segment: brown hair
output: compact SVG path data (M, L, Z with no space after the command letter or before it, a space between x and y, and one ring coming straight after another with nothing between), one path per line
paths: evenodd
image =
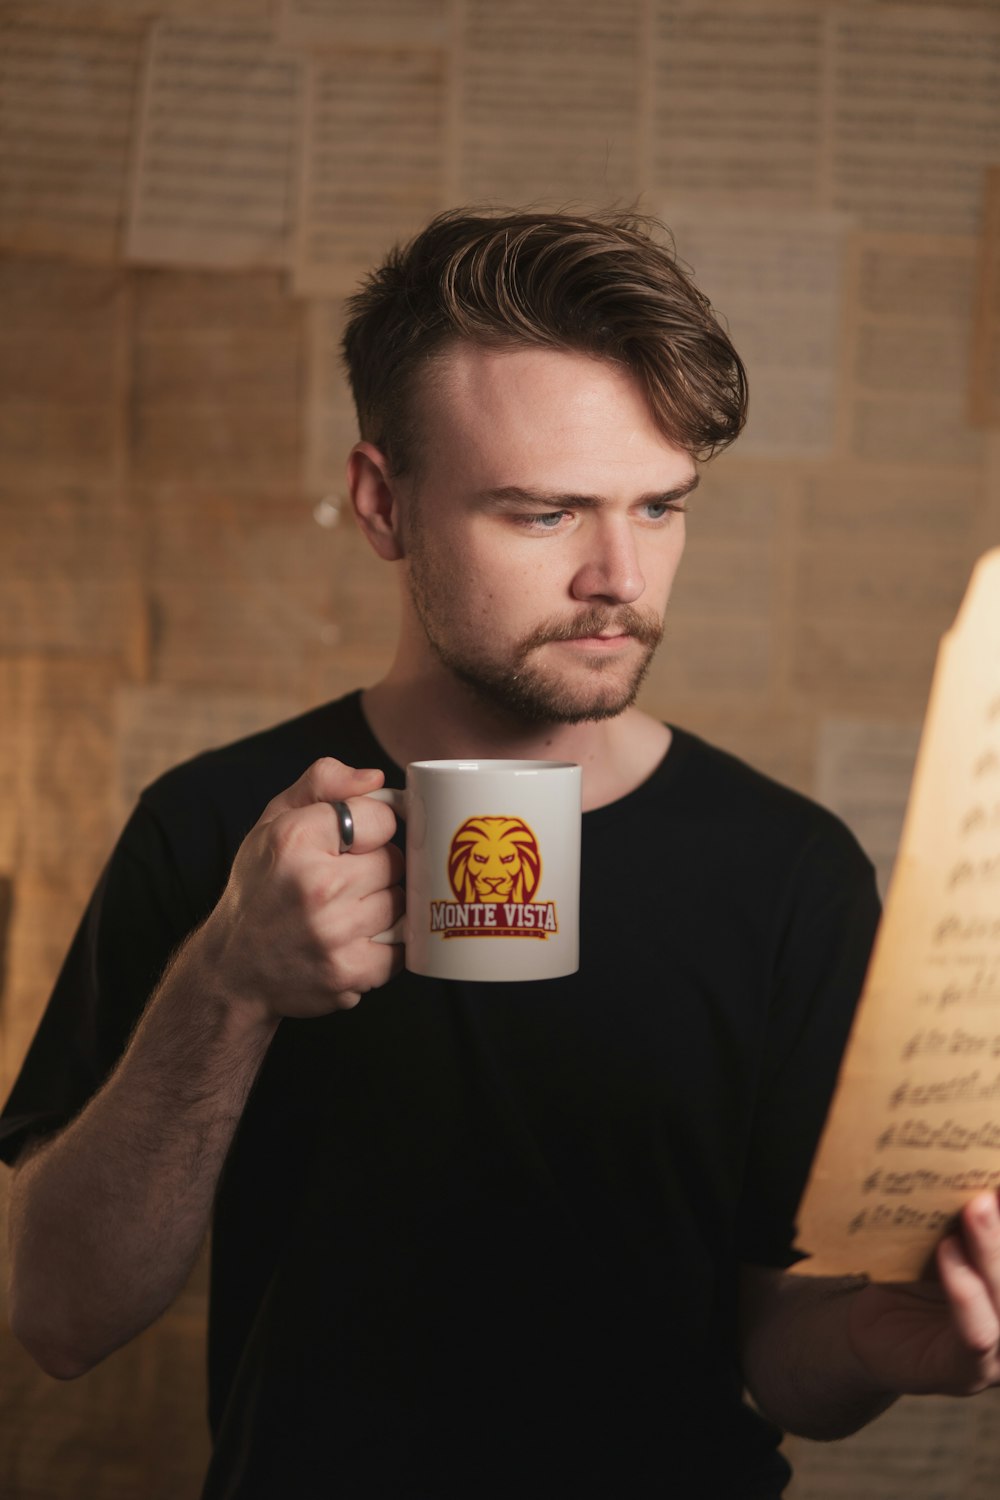
M622 364L640 381L657 425L669 441L703 460L736 439L746 419L746 370L708 302L677 262L667 230L654 218L613 210L589 218L554 212L473 212L459 208L439 215L407 245L395 248L349 301L343 349L363 438L379 445L397 474L412 466L418 442L409 398L416 372L457 339L492 347L538 346L587 353Z

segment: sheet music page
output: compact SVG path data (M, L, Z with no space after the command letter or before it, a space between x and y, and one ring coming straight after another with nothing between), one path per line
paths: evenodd
M340 345L346 314L345 303L341 300L311 302L308 313L308 343L306 389L306 487L310 496L327 500L327 508L320 513L320 523L329 527L342 524L353 525L349 504L345 503L346 457L358 438L357 419L340 352Z
M276 33L280 41L294 45L327 46L331 44L443 45L448 42L451 13L450 0L276 0Z
M204 488L224 497L242 488L285 496L286 505L294 507L301 488L303 323L303 306L286 295L283 280L275 272L225 276L187 271L139 278L135 296L135 324L131 391L131 465L134 480L143 485L177 485L191 487L194 502Z
M395 242L412 236L445 202L444 178L447 65L444 51L427 47L407 49L342 48L309 61L299 217L295 247L294 283L297 293L325 295L350 291Z
M983 230L979 250L978 295L973 324L973 346L970 372L969 411L971 420L981 426L995 429L1000 428L1000 167L994 167L986 175Z
M56 890L72 892L80 903L88 894L111 842L112 704L121 665L109 657L24 655L20 659L19 790L21 837L17 872Z
M23 814L20 803L18 782L21 762L19 739L13 728L20 720L22 689L21 661L19 657L0 655L0 765L0 875L7 876L14 870L18 855L20 825ZM2 990L4 969L0 965L0 994Z
M652 182L661 197L677 194L696 199L800 208L818 207L817 182L823 125L824 27L822 9L794 4L756 4L751 8L692 0L654 0L653 39Z
M789 1437L783 1446L795 1471L786 1500L994 1500L1000 1451L1000 1391L989 1391L967 1401L938 1397L904 1398L874 1423L840 1443L816 1443Z
M970 427L967 394L976 281L977 240L972 237L859 233L852 237L849 254L843 380L846 451L869 463L941 467L945 472L978 465L982 458L982 435Z
M151 669L154 680L188 688L214 688L220 683L269 695L286 693L305 699L332 640L327 628L336 620L334 579L339 536L319 527L305 504L289 507L287 499L232 492L223 497L209 490L177 492L165 485L144 493L151 537L148 581L152 612Z
M0 651L55 651L77 655L85 642L85 650L134 660L136 645L129 645L133 633L144 631L144 603L139 576L134 513L100 490L82 486L34 487L6 484L0 476L0 508L4 513L4 545L0 550Z
M129 347L128 304L120 273L111 268L12 257L0 260L0 478L8 483L108 488L121 477L127 436L123 419Z
M466 0L459 108L459 153L457 195L460 202L577 206L630 201L642 185L637 176L641 10L637 0L550 0L544 7L522 0L498 6L494 0Z
M99 24L85 13L62 7L48 7L40 14L24 4L0 6L0 248L22 253L67 255L77 260L111 262L120 255L142 36L137 22L107 17Z
M692 267L698 283L724 321L746 365L753 394L748 423L739 445L740 456L813 457L830 453L834 444L845 225L842 220L823 214L776 215L695 207L666 193L657 209L674 234L678 256Z
M143 83L140 125L125 253L131 261L236 269L283 267L289 264L296 154L300 127L302 62L276 47L266 25L175 19L163 19L150 32Z
M848 719L829 719L821 722L816 783L816 798L845 820L876 867L880 892L884 900L899 844L920 734L920 724Z
M75 8L95 13L102 19L109 17L128 16L135 19L157 19L167 16L219 17L242 20L265 20L271 18L275 0L80 0ZM34 9L47 12L73 4L73 0L31 0Z
M899 854L858 1015L825 1131L800 1212L798 1242L812 1257L795 1268L809 1275L865 1271L876 1279L909 1279L920 1275L956 1211L979 1189L1000 1187L1000 854L1000 548L979 560L954 626L941 645Z
M830 162L832 207L854 215L865 227L919 234L975 235L980 226L983 171L1000 159L1000 91L995 84L1000 60L1000 16L955 7L923 10L871 6L834 8L827 19L832 71Z
M788 533L793 544L790 616L782 628L791 685L797 694L816 694L830 714L867 720L919 720L925 708L939 639L954 618L972 562L982 549L985 497L982 473L965 465L943 469L896 462L876 466L828 461L819 470L804 473L797 482L796 512Z

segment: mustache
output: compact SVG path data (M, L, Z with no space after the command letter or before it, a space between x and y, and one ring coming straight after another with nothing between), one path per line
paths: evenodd
M625 604L613 608L593 606L571 620L556 620L542 624L520 644L522 655L547 643L603 634L627 634L651 649L658 646L664 634L664 621L654 614L638 610L631 605Z

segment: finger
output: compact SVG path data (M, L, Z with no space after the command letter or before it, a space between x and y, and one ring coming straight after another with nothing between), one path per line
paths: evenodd
M342 948L331 962L330 969L333 991L343 1005L346 995L362 995L381 987L403 968L403 947L381 946L371 941L369 937L359 937Z
M995 1350L1000 1337L1000 1320L988 1288L956 1236L947 1236L938 1247L937 1262L942 1284L947 1295L957 1334L969 1350L981 1358Z
M349 799L380 787L385 779L383 773L376 769L355 769L332 757L324 757L313 763L295 783L270 801L259 820L262 824L271 821L281 813L297 808L304 808L312 804Z
M346 892L361 905L374 895L391 890L398 890L402 896L399 884L402 874L403 860L399 850L394 845L387 845L363 855L352 855L349 866L338 865L336 872L337 880L331 887L331 896L341 899Z
M405 911L405 897L403 892L397 885L387 890L378 891L360 903L361 932L366 938L373 939L392 928Z
M995 1307L1000 1315L1000 1211L996 1194L991 1192L978 1195L965 1206L961 1214L962 1231L968 1256L987 1286Z
M395 834L397 826L397 817L391 806L362 794L345 800L353 823L353 839L348 852L355 857L386 846ZM339 819L337 825L338 840L340 833Z
M300 851L315 851L327 856L350 855L354 860L373 852L394 847L389 843L396 829L395 815L385 804L373 802L365 806L367 799L361 797L350 803L354 828L354 841L349 851L342 850L341 825L336 811L331 803L323 802L279 812L265 824L258 825L257 839L280 854L294 854ZM397 849L398 869L402 869L402 859Z

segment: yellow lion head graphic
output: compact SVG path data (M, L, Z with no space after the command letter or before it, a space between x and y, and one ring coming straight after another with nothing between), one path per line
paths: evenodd
M483 816L467 819L453 836L448 863L449 879L456 898L462 902L502 903L531 901L540 881L541 862L537 841L529 827L519 817Z

